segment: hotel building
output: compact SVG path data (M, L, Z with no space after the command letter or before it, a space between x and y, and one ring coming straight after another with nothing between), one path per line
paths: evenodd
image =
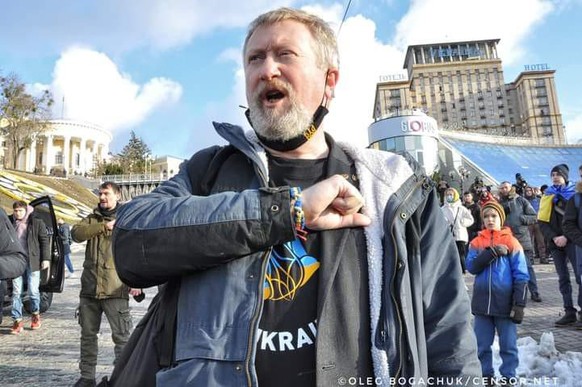
M398 114L403 110L418 109L436 119L440 130L451 132L480 133L496 136L508 136L526 139L532 144L561 145L566 144L562 119L558 103L554 78L555 71L542 64L526 66L513 82L505 83L502 65L497 49L499 39L417 45L408 47L403 66L408 76L389 77L377 84L373 116L375 121Z

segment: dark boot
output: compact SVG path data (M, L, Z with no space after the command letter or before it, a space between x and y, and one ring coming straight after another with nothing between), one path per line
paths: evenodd
M577 315L576 310L566 310L565 314L558 320L555 323L556 326L565 326L573 324L577 321Z
M538 292L534 292L536 293L532 293L531 298L534 302L542 302L542 298L540 296Z

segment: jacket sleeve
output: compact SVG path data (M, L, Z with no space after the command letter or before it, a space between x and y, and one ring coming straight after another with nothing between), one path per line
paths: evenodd
M90 216L85 218L80 222L72 227L71 233L72 237L75 242L80 243L86 241L102 234L106 234L108 230L107 229L104 222L100 221L96 222L92 222Z
M566 237L571 241L578 246L582 247L582 231L578 227L578 215L579 211L575 205L575 196L572 196L568 201L566 205L565 212L563 218L562 229Z
M37 219L37 221L34 226L37 227L37 231L39 240L40 254L40 261L51 261L51 254L50 239L47 231L47 227L45 223L41 219Z
M472 214L470 210L469 210L465 207L461 205L459 208L461 209L460 224L463 227L469 227L474 223L474 219Z
M288 187L251 189L240 192L224 192L206 196L192 195L192 188L187 171L187 163L183 163L179 173L150 193L139 196L127 203L118 211L116 225L113 235L113 251L117 270L121 279L130 286L139 287L151 286L165 282L173 277L186 275L227 262L233 259L251 254L294 239L295 235L290 212L290 196ZM204 170L205 165L199 167Z
M481 376L481 368L477 355L476 339L471 326L471 314L470 301L465 287L456 246L447 229L440 213L436 191L434 190L429 195L418 222L421 226L420 241L421 269L424 315L424 330L425 334L429 376L461 376L466 377Z
M63 227L63 236L62 234L63 242L71 245L72 245L73 241L71 233L71 229L69 225L68 224L64 224Z
M527 300L527 284L529 280L529 277L526 259L523 249L519 248L520 249L514 249L509 255L510 262L513 280L513 305L525 307ZM515 240L515 243L520 243Z
M522 225L531 225L537 223L537 214L530 202L526 199L520 196L520 204L522 208L522 214L520 218Z
M27 265L27 259L18 239L16 233L9 220L4 210L0 209L0 279L16 278L22 275L26 269Z
M495 260L498 256L491 248L487 248L479 251L470 245L466 260L466 265L467 269L471 274L476 275L480 273Z

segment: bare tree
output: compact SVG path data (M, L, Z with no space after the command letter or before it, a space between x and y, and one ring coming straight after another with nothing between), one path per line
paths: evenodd
M26 149L28 149L39 134L47 130L51 116L51 107L53 103L53 99L51 94L47 89L36 95L27 92L26 87L15 74L11 74L5 77L0 75L0 134L4 136L7 143L9 157L5 158L5 166L13 168L17 168L17 161L21 153ZM10 160L10 164L6 165L6 159Z

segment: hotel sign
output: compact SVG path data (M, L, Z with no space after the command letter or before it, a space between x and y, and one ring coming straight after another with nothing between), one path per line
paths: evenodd
M406 75L398 73L394 74L382 75L379 76L379 82L401 81L407 79Z
M548 64L544 63L540 64L536 64L524 65L524 71L539 71L550 70Z

